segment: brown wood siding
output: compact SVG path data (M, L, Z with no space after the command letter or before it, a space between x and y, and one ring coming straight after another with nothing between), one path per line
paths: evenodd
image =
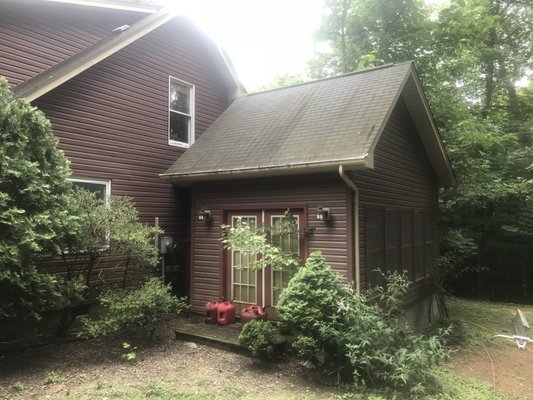
M249 180L193 185L193 231L191 299L193 310L201 312L208 301L217 300L221 296L222 262L222 251L219 240L221 235L220 226L223 222L223 212L231 210L240 209L259 210L272 208L281 209L290 207L303 208L307 211L307 223L309 227L315 227L315 233L308 235L308 252L320 250L332 268L346 277L349 273L347 267L350 257L347 245L348 230L350 225L346 217L347 213L348 195L347 188L337 175L308 177ZM316 220L316 210L318 206L330 207L332 216L331 221L325 222ZM212 221L207 224L197 218L200 208L206 208L212 211Z
M110 34L114 28L124 25L130 25L149 14L137 12L46 2L31 2L31 4L11 1L0 3L0 75L6 76L10 84L15 86L49 68Z
M359 188L360 192L360 242L361 280L363 289L366 283L365 240L365 206L376 205L394 208L419 209L432 213L436 217L438 213L438 191L437 180L408 111L404 101L400 99L393 112L375 149L374 158L374 169L352 173L352 178ZM427 292L427 280L415 283L410 292L410 297L418 297Z

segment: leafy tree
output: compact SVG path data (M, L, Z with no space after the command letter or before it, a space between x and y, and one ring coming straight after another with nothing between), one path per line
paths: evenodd
M57 278L51 275L38 273L36 262L42 256L54 254L54 246L66 224L71 220L67 210L68 196L71 191L71 184L67 179L70 173L68 162L62 152L57 149L57 141L53 135L50 123L42 113L26 101L13 99L5 78L0 77L0 254L0 321L0 325L7 326L9 320L37 320L43 311L54 305L59 298Z
M526 271L532 249L532 170L527 168L531 165L533 150L533 104L532 87L520 88L515 84L531 73L533 63L533 5L529 2L518 0L454 0L439 9L431 9L416 1L331 0L326 3L329 10L317 34L318 39L326 42L332 51L321 55L310 64L314 76L331 75L385 63L415 60L426 94L458 179L458 186L441 193L442 265L455 276L463 271L484 270L483 276L501 283L501 277L521 276L513 284L523 288L521 295L533 298L533 275ZM484 296L495 292L495 287L482 282ZM508 273L509 263L522 272Z
M153 238L156 233L163 233L160 229L141 223L132 198L123 196L110 196L105 200L96 198L96 194L79 188L71 195L69 207L71 213L74 217L57 246L65 269L65 281L61 321L58 328L58 334L64 335L78 313L75 307L85 299L87 289L93 293L102 289L101 283L105 283L105 276L99 275L100 281L96 280L94 275L99 265L105 263L114 273L122 272L124 285L127 275L134 266L138 268L155 267L158 262L158 251L153 242Z
M288 86L306 82L310 80L306 75L302 74L293 74L287 73L282 75L278 76L271 81L263 85L248 90L250 93L269 90Z
M316 35L318 41L327 42L331 50L327 53L322 53L310 63L311 74L315 77L321 77L341 73L345 73L387 63L422 59L428 28L431 23L428 18L429 11L422 0L391 0L387 1L363 0L326 0L327 13Z

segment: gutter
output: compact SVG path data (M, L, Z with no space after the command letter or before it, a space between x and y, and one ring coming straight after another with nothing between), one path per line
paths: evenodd
M344 170L344 167L341 163L338 167L339 176L353 192L353 211L354 219L353 223L354 241L354 265L355 275L356 293L361 294L360 270L360 261L359 228L359 189L354 183L346 174Z
M342 162L344 167L351 170L367 167L369 163L368 158L366 154L358 158L354 158L321 162L314 162L254 167L237 168L225 170L211 170L196 172L175 174L177 173L167 172L159 175L160 179L169 180L175 183L206 181L229 179L248 178L267 176L275 176L329 172L333 172L337 170L340 162Z

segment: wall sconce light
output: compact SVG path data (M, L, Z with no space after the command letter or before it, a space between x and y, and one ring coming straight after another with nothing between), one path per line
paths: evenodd
M198 219L201 221L205 221L206 222L210 221L211 217L211 211L204 208L202 208L199 213L198 215Z
M324 221L326 221L330 219L330 210L331 209L320 206L317 208L316 215L317 220Z

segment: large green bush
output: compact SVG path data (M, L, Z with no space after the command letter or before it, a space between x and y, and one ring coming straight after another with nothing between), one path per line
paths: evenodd
M97 320L83 319L83 335L87 337L103 336L127 328L141 328L152 338L163 315L170 313L181 313L188 309L188 304L185 298L179 299L172 295L170 285L165 285L157 278L151 278L134 290L120 289L108 290L100 296L100 302L105 307L105 311L101 318Z
M58 288L60 283L56 277L39 273L36 267L36 261L39 257L53 253L58 234L70 220L67 201L72 186L68 180L70 172L68 163L63 153L57 149L57 140L53 135L51 125L43 113L24 100L13 99L6 80L0 76L0 325L5 327L17 320L36 320L44 310L55 306L57 301L61 298Z
M299 355L312 358L316 362L321 363L323 367L338 372L339 376L352 376L356 381L371 385L383 385L395 389L407 389L413 394L420 394L425 392L432 381L431 367L447 355L442 335L429 337L418 334L399 320L403 298L408 288L408 282L403 275L395 274L388 275L386 289L375 289L369 297L355 293L352 287L341 283L341 277L331 269L319 253L315 252L310 255L305 266L300 269L290 281L287 288L282 292L278 308L281 319L291 326L300 335L292 345Z

